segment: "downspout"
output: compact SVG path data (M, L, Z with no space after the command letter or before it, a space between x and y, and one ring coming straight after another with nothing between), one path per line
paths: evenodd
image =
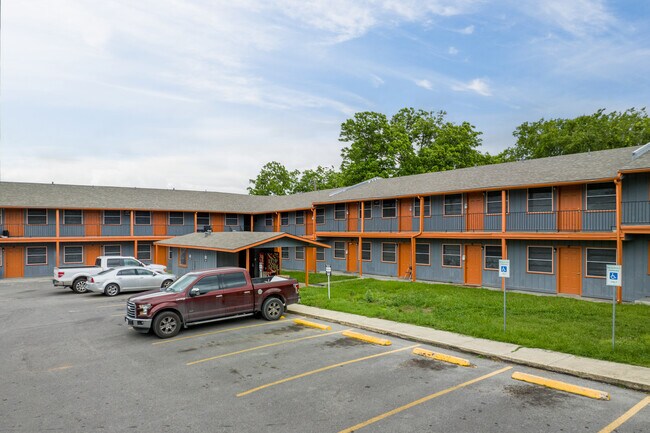
M614 180L616 191L616 254L617 264L622 266L623 262L622 237L621 229L622 223L622 181L623 175L619 172ZM622 303L622 285L617 287L617 303Z

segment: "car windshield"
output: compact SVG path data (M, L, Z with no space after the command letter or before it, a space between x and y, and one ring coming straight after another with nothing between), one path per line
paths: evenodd
M183 276L167 288L161 288L161 291L166 292L170 292L179 293L183 291L190 285L198 278L196 275L190 275L188 274Z

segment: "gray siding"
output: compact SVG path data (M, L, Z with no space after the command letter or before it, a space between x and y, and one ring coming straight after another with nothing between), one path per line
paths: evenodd
M26 245L24 248L24 259L26 264L27 247L47 247L47 264L41 265L25 265L24 270L24 277L33 277L52 276L54 268L56 264L56 249L54 243L49 243L45 244Z
M643 173L641 174L626 174L623 180L622 201L623 201L622 210L622 224L639 225L650 224L650 174Z
M189 212L183 212L183 220L184 220L182 225L168 225L167 230L167 234L171 236L178 236L194 232L194 214ZM167 222L169 223L169 219Z
M622 278L623 290L623 300L628 301L632 301L646 297L650 297L650 270L648 266L650 243L650 235L634 236L631 240L624 242L623 255L623 274Z

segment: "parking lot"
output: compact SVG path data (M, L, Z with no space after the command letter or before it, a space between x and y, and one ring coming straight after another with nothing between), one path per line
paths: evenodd
M330 432L353 431L384 432L614 432L650 432L650 405L633 407L646 399L646 394L595 382L495 361L390 337L391 346L379 346L343 336L346 327L332 324L329 331L294 324L292 314L275 323L253 318L233 320L189 328L173 339L161 340L152 335L141 335L128 328L123 321L127 294L112 298L93 294L79 295L42 280L0 281L1 352L0 357L0 432L78 431L203 432ZM529 373L607 392L612 400L595 400L511 379L513 372ZM412 354L416 347L469 359L473 367L464 367Z

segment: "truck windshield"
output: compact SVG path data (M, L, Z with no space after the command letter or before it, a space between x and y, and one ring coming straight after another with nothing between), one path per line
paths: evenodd
M197 275L190 275L188 274L183 276L167 288L161 288L161 291L166 292L170 292L179 293L183 291L197 279Z

